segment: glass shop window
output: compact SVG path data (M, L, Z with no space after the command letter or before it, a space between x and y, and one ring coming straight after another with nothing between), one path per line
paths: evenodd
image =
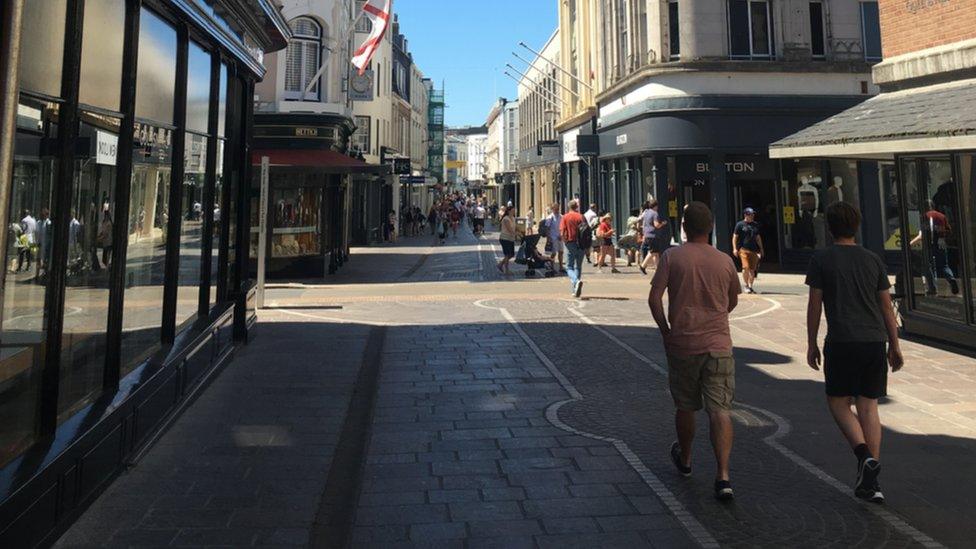
M175 91L177 36L175 29L151 11L143 8L141 12L139 39L136 108L136 117L166 124L172 124L174 120L174 103Z
M785 249L806 250L822 249L827 245L828 235L824 216L826 187L823 171L823 162L819 160L786 161L782 164L783 174L781 189L784 205L784 245Z
M100 107L114 111L120 111L120 103L125 12L125 0L100 0L85 2L84 13L81 72L81 79L79 91L79 101L84 104Z
M220 254L221 244L223 237L223 212L221 207L224 188L224 171L223 166L226 147L225 139L218 139L216 145L216 167L214 195L213 227L211 261L211 284L209 296L209 303L211 310L218 301L218 285L221 261Z
M209 125L210 103L211 69L211 54L194 42L190 40L188 50L188 80L186 106L186 130L205 134L210 132Z
M57 97L61 95L61 79L64 50L64 42L67 0L24 1L22 25L21 54L19 70L20 85L22 89Z
M17 127L14 146L14 164L11 182L7 232L7 247L3 266L5 273L2 324L0 328L0 467L32 445L35 438L41 374L46 340L46 292L51 223L49 216L51 193L56 175L56 162L53 144L57 136L58 105L22 97L16 117Z
M166 247L169 213L168 208L171 180L172 130L139 123L134 136L133 171L130 191L129 218L127 222L128 244L125 284L122 343L122 376L128 374L158 348L160 344Z
M114 229L116 166L120 119L82 112L79 139L80 143L74 165L74 175L68 226L68 257L65 296L59 403L59 420L65 419L99 395L103 385L111 267L115 250Z
M886 251L900 252L902 248L902 231L901 226L899 188L897 182L897 172L896 165L892 162L880 162L878 166L879 172L881 198L884 220L883 235L885 239L884 247Z
M967 222L968 230L962 239L968 240L968 251L969 249L967 272L973 301L971 305L972 316L971 320L976 324L976 154L958 155L958 170L961 211Z
M274 189L271 194L272 198L272 231L271 258L287 258L322 255L321 217L322 189L318 187L299 187L288 189Z
M948 158L926 158L922 159L903 159L902 164L902 175L904 182L910 255L910 268L915 309L944 318L962 322L966 321L965 304L961 286L962 266L962 226L960 222L959 197L958 188L953 178L952 163Z
M199 309L200 299L200 286L202 278L203 213L208 138L187 132L185 142L184 165L184 177L182 193L180 248L180 264L178 280L176 321L177 331L194 320Z

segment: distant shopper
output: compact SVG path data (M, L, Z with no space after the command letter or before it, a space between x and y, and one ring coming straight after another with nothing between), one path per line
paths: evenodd
M639 253L641 236L639 216L640 212L639 208L631 211L631 215L627 220L627 232L618 239L618 247L626 252L627 258L627 265L629 268L632 264L640 262Z
M99 225L96 237L96 243L98 247L102 249L101 258L101 268L108 268L110 264L113 250L113 224L110 212L106 209L103 213L103 218Z
M643 274L647 274L647 269L656 268L661 254L667 249L666 236L659 234L668 225L668 221L658 215L658 201L652 199L644 204L644 209L640 217L643 234L643 241L641 247L642 259L639 268Z
M834 241L833 245L814 254L809 267L806 282L810 288L807 318L808 338L808 365L818 371L822 360L828 405L834 419L853 450L858 463L855 493L857 497L877 503L884 503L884 497L879 484L882 427L878 407L878 399L887 395L887 370L899 371L904 363L899 343L896 321L885 264L879 256L857 245L855 238L861 222L861 213L847 202L836 202L826 209L826 222ZM821 313L826 309L827 331L822 358L818 342ZM851 408L852 402L857 411L856 415Z
M758 270L760 261L764 255L764 248L759 225L755 220L756 213L753 208L746 208L743 213L744 218L736 224L732 237L732 245L733 255L741 260L743 282L747 293L752 294L756 293L753 287Z
M515 243L517 239L517 231L514 216L515 211L514 207L504 207L500 209L501 220L500 225L500 234L499 238L503 253L503 258L497 265L499 272L506 275L510 274L509 264L515 256Z
M598 211L598 205L595 203L591 203L588 210L583 215L591 230L595 233L599 223L600 219ZM592 247L588 247L585 251L586 253L585 257L586 261L591 263L590 255L596 251Z
M388 215L389 237L389 241L392 243L396 243L397 239L397 216L395 210L390 210Z
M592 244L592 232L587 221L583 215L579 213L579 203L576 199L569 202L569 211L562 218L560 222L560 236L565 245L567 260L567 270L570 280L572 295L577 298L581 296L583 284L582 279L582 269L583 259Z
M561 226L562 216L560 212L560 207L558 203L553 203L551 207L550 212L544 223L546 229L547 247L551 259L558 262L560 272L566 272L564 268L564 256L565 246L561 236Z
M734 264L730 258L708 244L714 222L712 213L704 203L692 202L685 213L684 223L689 244L668 249L662 256L654 277L648 300L650 309L663 337L668 363L670 388L676 409L675 420L678 440L672 444L670 453L673 463L682 476L691 476L692 449L695 432L695 413L705 407L709 417L712 444L717 463L714 493L719 500L732 500L734 495L730 481L729 461L734 431L729 412L734 398L735 370L728 316L736 306L741 289ZM668 311L666 316L663 304L665 291L668 296Z
M484 231L485 220L487 213L480 201L474 206L473 213L473 227L476 235L481 235Z
M602 268L606 266L605 259L609 256L611 265L611 272L615 274L620 272L616 267L616 249L614 243L615 231L612 225L612 215L608 213L602 217L596 233L598 244L598 259L597 264L598 272L602 272Z

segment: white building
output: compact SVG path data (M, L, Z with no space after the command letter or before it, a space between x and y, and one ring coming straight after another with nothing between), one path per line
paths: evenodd
M487 133L467 135L467 149L468 153L467 174L467 178L470 184L484 184L486 181L486 174L488 167L486 163L486 151L488 139Z
M558 29L540 49L541 56L535 56L518 84L519 111L519 131L518 140L519 208L525 213L531 208L540 216L545 210L545 206L557 201L565 202L566 197L559 194L558 168L560 160L560 151L556 141L558 137L555 125L562 115L563 100L558 97L559 90L557 64L560 58L560 34Z

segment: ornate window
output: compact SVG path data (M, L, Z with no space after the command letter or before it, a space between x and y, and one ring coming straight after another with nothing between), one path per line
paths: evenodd
M322 39L322 30L319 24L307 17L300 17L293 20L290 24L293 33L293 37L286 50L285 98L293 100L320 100L320 82L316 82L311 88L307 96L302 95L309 83L319 70L321 61Z

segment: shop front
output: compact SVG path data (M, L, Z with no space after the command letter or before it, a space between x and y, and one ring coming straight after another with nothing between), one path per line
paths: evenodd
M383 192L384 185L375 180L389 173L389 166L371 165L344 152L354 128L350 118L332 114L315 114L257 113L255 117L254 139L255 147L251 154L252 174L250 260L251 273L256 273L257 263L259 195L262 159L267 157L269 167L268 180L267 275L269 279L303 279L320 278L336 272L346 260L353 236L375 237L374 230L382 225L366 225L384 217L370 210L381 204L367 201L367 193Z
M250 176L247 155L254 81L264 78L263 53L284 48L290 32L277 10L265 2L9 0L2 7L4 53L19 52L20 59L4 56L5 63L19 66L13 86L10 126L0 133L0 159L0 196L2 315L0 326L0 547L48 546L153 439L161 425L227 361L237 341L246 341L254 322L253 287L248 277L246 238L249 215L243 183Z
M569 201L575 199L583 203L588 203L594 191L592 182L596 166L595 161L599 153L599 140L594 130L595 124L595 119L591 118L583 124L570 129L560 134L561 155L560 160L560 180L557 200L563 211L567 211Z
M599 178L590 200L613 215L618 230L623 230L626 219L652 197L658 200L660 212L671 219L673 227L680 227L680 212L691 200L709 204L716 216L716 228L712 240L719 249L730 251L732 230L746 207L756 209L767 252L766 266L772 268L804 269L812 252L791 253L796 247L805 250L816 248L816 221L800 216L800 225L797 229L798 204L794 197L808 198L807 192L798 192L801 179L840 177L839 189L832 195L824 194L824 205L830 197L846 195L849 200L857 199L858 174L848 166L839 164L833 172L818 168L814 174L793 166L780 165L768 156L768 144L858 102L859 98L835 97L703 97L677 100L657 99L602 117L599 130ZM807 246L812 236L815 246Z
M879 208L865 211L865 227L878 226L882 231L874 243L885 251L891 265L897 257L896 292L901 298L901 310L905 331L976 350L976 115L971 107L976 101L976 80L971 79L884 93L831 119L830 124L817 124L770 146L770 154L785 163L811 167L858 166L862 174L859 193L879 196ZM801 202L801 209L819 212L815 204ZM828 194L837 172L827 172ZM801 234L801 241L818 237Z

